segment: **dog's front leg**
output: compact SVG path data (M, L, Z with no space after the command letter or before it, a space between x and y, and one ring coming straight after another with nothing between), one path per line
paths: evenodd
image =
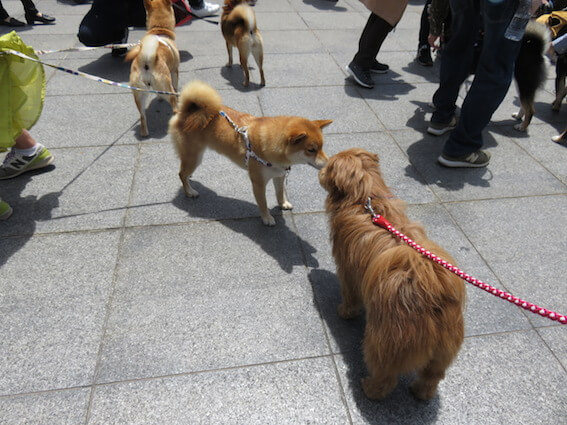
M254 195L258 206L263 223L268 226L275 226L275 219L271 215L267 206L266 195L266 187L267 181L260 175L254 174L250 171L250 177L252 182L253 190Z
M274 177L273 182L276 194L278 204L282 210L290 210L294 207L287 198L285 187L285 176L281 176L279 177Z

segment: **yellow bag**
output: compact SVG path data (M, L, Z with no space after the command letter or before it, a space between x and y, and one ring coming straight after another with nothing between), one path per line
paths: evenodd
M44 70L41 64L1 52L7 49L15 50L37 59L34 49L24 43L14 30L0 37L0 151L4 151L13 146L15 140L21 133L22 129L30 129L37 121L41 115L45 94L45 77Z
M567 23L567 11L554 11L550 14L546 14L542 15L536 19L536 21L545 25L551 30L552 34L552 39L555 39L563 28Z

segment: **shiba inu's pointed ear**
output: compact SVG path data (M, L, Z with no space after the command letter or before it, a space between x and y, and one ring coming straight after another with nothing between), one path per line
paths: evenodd
M289 143L292 144L296 144L302 141L307 135L305 132L300 132L302 133L292 134L289 138Z
M333 120L316 120L312 121L314 124L321 128L323 128L327 126L333 122Z

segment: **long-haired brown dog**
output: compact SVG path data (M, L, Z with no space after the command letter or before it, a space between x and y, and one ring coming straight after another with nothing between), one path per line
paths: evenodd
M225 0L223 11L221 17L221 30L226 42L229 60L227 66L232 66L233 62L232 48L235 46L239 51L240 63L245 76L243 83L244 86L249 86L250 76L248 65L248 57L251 52L259 68L261 80L261 85L265 86L265 79L263 69L263 40L256 24L256 17L254 11L251 6L255 6L256 0Z
M140 44L131 50L126 56L125 61L132 61L130 75L130 86L174 93L178 88L178 71L180 60L179 53L175 43L175 18L171 0L143 0L147 15L147 31ZM148 92L133 90L135 102L140 114L141 127L139 132L143 136L149 136L145 111ZM175 113L178 99L175 95L158 95L168 100Z
M427 400L434 396L439 382L460 349L464 335L462 312L465 298L464 284L460 278L423 256L382 228L373 224L363 205L370 196L374 210L385 217L396 228L426 248L454 264L452 259L445 251L428 239L422 226L406 217L404 202L394 197L382 178L377 156L362 149L351 149L332 156L319 174L320 183L327 192L326 208L329 218L333 253L341 286L342 302L338 308L339 317L346 319L356 317L363 307L367 316L363 347L364 357L369 376L362 380L362 387L367 397L378 400L385 397L396 387L399 374L417 371L417 377L411 386L412 393L419 399Z

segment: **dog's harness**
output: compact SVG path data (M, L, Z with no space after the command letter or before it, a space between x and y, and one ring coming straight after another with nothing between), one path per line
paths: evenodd
M365 209L370 213L373 224L381 227L397 237L424 256L448 270L467 282L494 295L510 302L526 310L562 324L567 324L567 316L557 313L521 299L509 293L496 288L473 277L427 250L399 231L381 215L375 212L371 202L372 198L369 197L365 205Z
M219 111L219 114L226 119L236 132L240 134L244 142L246 150L245 155L245 166L248 167L248 163L250 158L254 159L261 164L268 167L272 167L272 164L256 155L252 149L248 134L248 129L246 126L238 127L224 111Z

